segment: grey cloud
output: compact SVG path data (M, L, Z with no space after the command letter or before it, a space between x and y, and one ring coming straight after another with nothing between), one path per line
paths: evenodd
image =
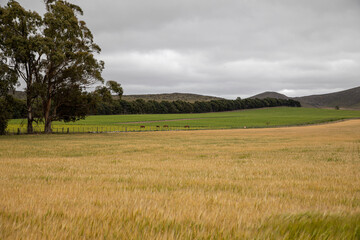
M360 8L360 0L306 0L302 1L288 0L180 0L155 0L151 1L135 0L105 0L101 1L89 0L73 1L81 6L85 13L83 17L94 34L95 40L103 50L99 58L105 60L106 68L104 72L104 78L119 81L123 86L126 94L173 92L190 92L228 97L247 96L269 90L304 95L359 86L360 70ZM21 0L27 8L43 9L42 0Z

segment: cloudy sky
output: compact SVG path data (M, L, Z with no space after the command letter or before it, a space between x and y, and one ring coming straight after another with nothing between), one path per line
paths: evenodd
M233 99L239 96L244 98L265 91L275 91L291 96L299 96L332 92L360 86L360 0L181 0L72 0L84 10L84 19L94 35L96 43L100 45L102 51L98 58L105 61L105 69L103 75L106 80L115 80L122 84L125 94L169 93L176 92L193 93L217 96ZM42 0L20 0L23 6L40 12L44 9Z

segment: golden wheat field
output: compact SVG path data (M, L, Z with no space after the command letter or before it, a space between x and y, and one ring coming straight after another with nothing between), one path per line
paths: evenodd
M281 128L197 131L54 135L4 136L0 138L0 239L360 239L360 119L337 123L313 126Z

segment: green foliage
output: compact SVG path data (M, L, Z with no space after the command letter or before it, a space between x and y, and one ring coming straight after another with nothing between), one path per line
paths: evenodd
M11 96L7 96L6 100L7 104L7 109L10 114L11 112L11 118L15 119L26 118L26 111L27 113L26 107L26 103L24 100L20 100L15 98Z
M35 89L37 85L36 81L40 71L39 65L43 54L42 47L45 43L44 40L40 34L42 21L41 17L35 12L27 11L17 2L13 0L9 0L6 6L0 8L0 48L1 64L6 67L8 73L17 78L21 77L25 81L26 85L28 120L28 132L32 132L32 123L34 116L33 117L32 105L36 97Z
M103 102L104 103L112 103L113 101L113 99L110 91L107 87L103 86L100 86L96 88L94 92L95 96L99 102L99 103Z
M146 101L142 99L138 99L134 101L114 100L111 95L111 88L102 87L98 87L95 92L99 96L97 108L93 113L102 115L107 114L166 114L170 113L174 114L179 113L198 113L215 112L232 111L236 110L257 108L282 106L301 107L300 103L294 100L276 99L246 99L242 100L239 98L235 100L212 100L209 102L203 102L197 101L192 103L179 100L170 102L166 101L156 102L158 101Z
M93 100L91 94L83 92L80 86L71 85L65 88L61 88L56 96L53 101L54 105L56 104L56 111L57 111L55 116L52 120L62 121L66 122L75 121L82 119L84 119L90 110L90 107Z
M78 107L78 102L70 102L69 99L78 100L78 94L83 98L88 97L83 89L90 84L103 81L101 74L104 67L104 63L95 59L94 55L101 51L100 47L94 43L92 34L84 22L77 18L83 13L80 7L63 0L51 0L45 1L47 11L43 17L35 12L27 11L16 1L10 0L6 6L0 8L0 54L2 62L11 72L25 81L26 85L28 120L28 132L32 131L32 123L35 117L45 121L46 132L51 132L51 122L55 120L74 120L85 116L87 107ZM33 108L41 100L42 110L41 114L37 115ZM64 115L64 108L58 109L65 105L69 108ZM64 93L68 98L63 99Z
M0 135L4 135L6 132L7 127L8 123L8 120L10 116L8 110L7 112L6 104L4 100L0 98Z
M10 117L11 119L11 111L10 106L15 104L11 104L14 100L13 98L9 96L9 91L12 91L17 82L17 77L14 71L13 71L7 66L6 61L6 60L2 51L0 49L0 135L2 135L6 133L7 124L9 119ZM1 12L1 7L0 10Z
M0 97L2 97L7 96L10 91L13 90L17 82L17 77L14 71L13 71L5 64L5 60L1 55L1 51L0 53Z
M110 90L116 94L119 98L120 100L123 94L123 89L120 84L115 81L107 81L106 85L108 86L109 90Z
M24 100L20 100L15 98L12 98L12 100L10 104L12 108L12 118L15 119L26 118L27 109L26 108L26 102Z
M16 107L18 107L17 104L18 104L22 105L18 101L8 94L7 94L3 92L0 96L0 135L2 135L6 134L6 131L9 119L17 117L18 116L14 114L18 114Z

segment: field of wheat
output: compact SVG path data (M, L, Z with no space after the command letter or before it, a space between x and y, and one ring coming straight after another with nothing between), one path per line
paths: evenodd
M0 239L360 239L360 119L314 126L282 128L161 132L55 135L0 136Z

